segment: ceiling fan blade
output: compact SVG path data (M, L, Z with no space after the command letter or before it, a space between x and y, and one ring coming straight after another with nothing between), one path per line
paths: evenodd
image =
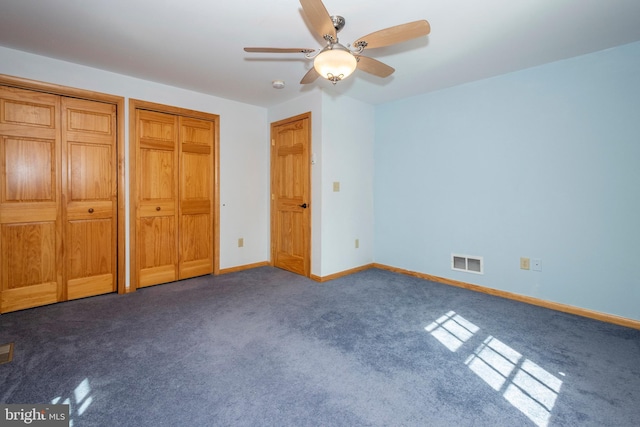
M367 48L377 48L395 44L419 37L428 35L430 32L430 25L425 19L416 21L388 28L374 32L362 37L353 43L354 46L362 45Z
M305 75L300 82L300 84L308 84L313 82L320 76L315 69L315 68L312 67Z
M361 70L379 77L387 77L393 73L395 69L375 59L367 57L361 56L357 56L358 62L357 69Z
M247 52L262 53L310 53L315 51L315 49L301 48L282 48L260 47L245 47L243 50Z
M336 37L336 30L330 16L321 0L300 0L301 5L305 14L314 30L320 37L324 39L325 35L330 35L335 41Z

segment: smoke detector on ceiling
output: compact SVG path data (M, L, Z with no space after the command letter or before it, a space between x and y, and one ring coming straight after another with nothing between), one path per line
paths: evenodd
M272 82L272 87L276 89L281 89L285 87L285 85L284 81L280 80L275 80L273 81Z

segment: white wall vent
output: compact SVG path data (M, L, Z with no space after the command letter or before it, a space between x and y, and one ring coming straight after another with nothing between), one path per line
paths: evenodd
M451 267L453 270L462 271L478 274L483 274L484 267L483 264L483 257L477 256L472 256L456 254L451 254Z

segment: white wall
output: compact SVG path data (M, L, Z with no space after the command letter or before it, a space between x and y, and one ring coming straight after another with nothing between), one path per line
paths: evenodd
M264 136L268 134L267 110L263 108L100 70L0 47L0 73L25 78L71 87L95 91L124 97L126 102L131 98L216 114L220 117L220 268L227 268L269 260L268 245L269 204L268 195L269 167L269 151ZM126 170L128 175L128 128L125 133L127 160ZM244 248L237 248L238 237L244 237ZM128 119L124 125L128 127Z
M322 277L371 263L373 259L373 167L374 107L345 96L333 98L318 89L294 100L269 109L269 123L307 112L312 112L312 149L316 162L312 167L312 274ZM340 182L340 192L333 192L334 181ZM355 238L360 240L360 249L355 248Z
M375 173L375 262L602 312L640 320L640 192L640 43L636 43L379 106L376 110ZM450 253L484 256L486 270L484 276L450 270ZM541 258L542 272L519 269L519 257Z
M374 107L345 96L333 97L324 94L322 109L323 124L322 167L322 231L321 238L322 266L321 275L325 276L368 264L373 263L373 175L374 111ZM339 183L339 192L335 192L333 188L334 181ZM359 248L355 247L355 239L359 239Z

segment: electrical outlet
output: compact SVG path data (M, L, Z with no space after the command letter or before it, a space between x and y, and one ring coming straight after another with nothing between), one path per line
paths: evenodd
M240 248L244 246L244 239L242 238L238 238L238 247L240 247Z
M359 239L355 239L355 248L358 249L359 247Z
M530 260L529 258L521 257L520 260L520 268L524 270L529 270L530 268Z
M340 182L333 182L333 192L339 192L340 190Z

